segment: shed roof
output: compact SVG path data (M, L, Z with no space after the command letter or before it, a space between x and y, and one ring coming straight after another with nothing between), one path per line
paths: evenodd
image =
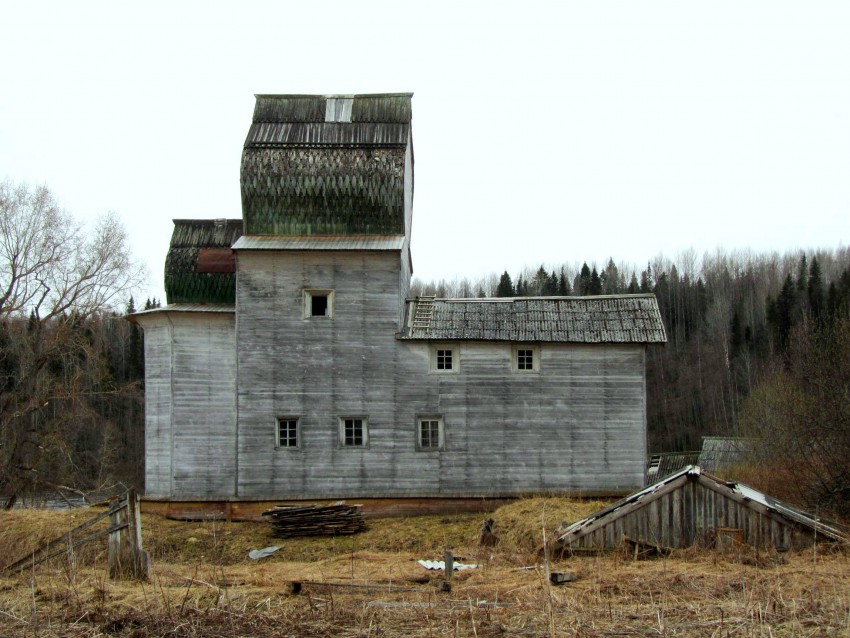
M405 234L405 176L406 150L410 141L411 93L363 95L257 95L253 120L244 144L241 171L242 203L246 235L344 235Z
M221 255L214 255L216 266L203 273L204 268L199 269L199 257L205 249L227 250L242 235L243 225L242 219L175 219L173 231L165 266L165 284L166 296L168 304L201 302L212 303L235 303L235 272L223 267Z
M665 343L666 336L655 296L651 294L577 297L538 297L522 298L429 300L420 298L408 301L408 326L400 338L408 340L464 340L592 343ZM430 303L434 306L427 321L412 321L420 304L426 306Z

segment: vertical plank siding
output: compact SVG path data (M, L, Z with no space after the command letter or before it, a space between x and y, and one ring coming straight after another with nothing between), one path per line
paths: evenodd
M146 495L151 496L178 496L192 498L228 497L234 495L236 474L235 335L233 314L191 313L163 313L145 318L146 390Z
M145 491L148 496L172 496L171 476L172 472L172 395L171 391L172 373L172 353L170 325L164 315L151 315L144 325L145 369L146 376L145 393Z
M603 550L617 548L623 541L624 537L644 543L667 548L685 548L693 545L714 546L718 532L722 528L741 530L741 538L745 544L763 548L773 548L781 551L808 546L813 542L813 534L811 530L743 501L732 498L706 484L711 480L691 477L686 482L654 499L619 516L612 516L610 521L604 522L590 532L572 539L565 537L563 548L567 550Z

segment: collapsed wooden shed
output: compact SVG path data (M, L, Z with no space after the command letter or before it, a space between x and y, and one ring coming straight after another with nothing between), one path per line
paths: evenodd
M689 547L695 545L714 546L721 537L761 548L772 548L782 551L810 546L816 539L831 540L847 540L846 535L838 528L741 483L724 481L705 472L698 466L691 465L569 526L558 539L557 546L562 552L614 549L626 540L639 544L668 549Z

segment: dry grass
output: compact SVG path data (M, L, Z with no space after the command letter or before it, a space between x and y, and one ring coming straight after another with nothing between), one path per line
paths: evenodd
M545 636L553 625L557 636L850 636L850 553L819 547L815 563L813 551L779 556L749 553L722 555L710 550L677 552L669 558L635 562L621 553L553 562L552 569L577 573L577 582L549 589L536 551L544 508L547 530L591 512L600 504L549 498L520 500L493 513L500 542L497 548L478 548L477 535L482 515L435 516L371 521L369 531L347 538L282 540L271 537L266 525L249 523L185 523L144 515L145 543L153 559L153 577L149 584L107 581L104 555L97 551L51 562L19 575L0 577L0 636L144 637L327 636ZM72 523L67 512L20 511L0 514L0 554L9 561L31 550L34 540L55 536L90 516L79 511ZM439 592L432 581L441 575L423 570L415 561L420 558L439 558L446 547L482 567L455 575L451 593ZM247 550L275 544L284 546L277 554L258 562L247 560ZM306 583L301 595L292 595L290 581L346 584L334 587Z

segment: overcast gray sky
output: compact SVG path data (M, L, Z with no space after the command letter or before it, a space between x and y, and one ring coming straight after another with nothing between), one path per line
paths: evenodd
M257 93L358 93L412 91L416 181L413 235L414 274L424 279L474 277L506 268L513 274L526 265L616 261L641 266L660 253L672 258L690 247L700 254L720 247L761 251L846 246L850 216L850 2L813 2L422 2L43 2L32 0L0 4L2 77L0 84L0 179L48 184L61 204L82 219L113 209L129 228L135 254L149 265L152 282L139 296L162 296L163 265L174 218L240 217L239 161Z

